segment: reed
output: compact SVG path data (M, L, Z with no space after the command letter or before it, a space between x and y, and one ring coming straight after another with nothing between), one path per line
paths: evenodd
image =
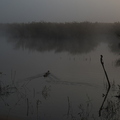
M36 102L37 114L37 120L39 120L39 104L41 104L41 101L38 99Z
M29 114L29 99L27 97L27 117Z

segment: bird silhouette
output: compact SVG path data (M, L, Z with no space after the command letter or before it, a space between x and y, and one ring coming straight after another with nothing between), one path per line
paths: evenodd
M42 76L47 77L50 73L50 71L49 70Z

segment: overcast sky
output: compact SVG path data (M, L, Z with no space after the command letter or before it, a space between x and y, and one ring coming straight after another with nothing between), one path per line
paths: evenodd
M85 21L96 22L115 22L120 21L120 0L0 0L0 23L4 23L9 22L9 23L14 22L30 22L34 21L36 22L40 21L53 22L74 22L72 21L81 22Z

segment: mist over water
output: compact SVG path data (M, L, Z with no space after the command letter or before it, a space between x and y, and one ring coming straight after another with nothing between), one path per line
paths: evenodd
M91 120L95 119L97 120L102 118L106 119L104 115L112 115L103 108L103 116L99 117L99 110L105 95L107 87L107 83L105 75L100 62L100 55L103 55L103 61L111 83L111 85L116 84L114 92L113 91L113 85L107 100L118 100L114 97L117 93L117 85L120 85L119 78L119 61L120 41L118 28L115 27L115 24L83 23L46 23L15 24L3 25L4 30L0 33L2 37L0 39L0 52L1 58L0 67L1 65L0 72L1 89L0 93L1 101L0 99L1 111L0 116L8 116L4 118L16 117L22 119L36 120L43 119L49 120L50 119L54 120L85 119ZM105 108L111 105L108 101L104 105Z
M87 53L93 50L101 43L107 43L111 50L111 51L115 52L119 52L119 25L120 27L119 23L92 23L88 22L76 23L77 22L69 23L63 23L37 22L39 23L32 22L34 23L8 24L1 24L1 35L4 36L8 36L8 41L14 43L14 47L17 49L20 48L39 51L41 52L44 51L49 51L53 50L56 52L68 52L72 54L83 53Z

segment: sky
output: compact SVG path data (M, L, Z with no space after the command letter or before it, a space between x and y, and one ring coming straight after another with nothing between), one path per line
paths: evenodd
M0 23L5 23L24 22L38 22L42 21L49 22L82 22L86 21L95 22L116 22L120 21L120 0L0 0Z

